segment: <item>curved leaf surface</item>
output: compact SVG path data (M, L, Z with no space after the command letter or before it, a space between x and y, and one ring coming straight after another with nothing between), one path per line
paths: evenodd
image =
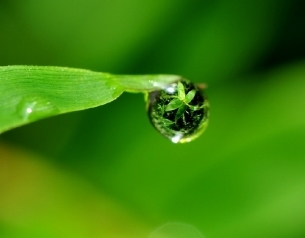
M112 101L121 95L124 91L135 92L146 92L160 89L171 83L180 79L180 76L170 75L114 75L107 73L95 72L88 70L61 67L41 66L6 66L0 68L0 133L5 131L40 119L59 114L69 112L90 108L102 105Z

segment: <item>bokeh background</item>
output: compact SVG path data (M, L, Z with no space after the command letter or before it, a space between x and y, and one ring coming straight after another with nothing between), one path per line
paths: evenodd
M305 56L305 3L300 0L214 0L158 0L152 1L130 0L87 0L61 1L13 0L0 2L0 65L51 65L73 67L120 74L179 74L194 81L208 83L207 93L211 106L210 124L203 136L191 143L179 145L173 144L157 133L149 123L142 94L124 94L112 103L96 108L53 117L0 134L0 238L22 237L53 238L69 237L78 238L175 238L305 238Z

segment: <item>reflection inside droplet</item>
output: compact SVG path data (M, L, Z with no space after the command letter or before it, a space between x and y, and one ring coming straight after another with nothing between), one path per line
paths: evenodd
M164 90L167 92L171 94L172 94L177 90L175 88L170 86L171 87L168 87Z
M176 82L161 90L150 92L147 98L147 110L149 118L152 124L161 134L169 139L174 143L180 143L189 142L196 138L204 132L208 124L209 112L209 103L201 90L188 80L184 79Z

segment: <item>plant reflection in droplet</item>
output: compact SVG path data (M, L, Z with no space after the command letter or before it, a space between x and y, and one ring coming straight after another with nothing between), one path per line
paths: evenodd
M207 126L209 115L209 104L201 89L188 80L184 79L170 85L162 90L150 92L147 101L147 109L149 118L154 127L163 135L175 143L182 143L191 141L203 133Z

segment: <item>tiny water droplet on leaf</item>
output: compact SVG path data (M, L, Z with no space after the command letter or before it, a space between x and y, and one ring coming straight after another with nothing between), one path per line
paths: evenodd
M147 110L149 118L152 124L161 134L175 143L182 143L192 141L204 132L208 124L209 112L209 104L201 89L188 80L184 79L171 84L168 87L161 90L150 92L147 98Z
M26 96L28 97L23 97L18 104L16 108L16 113L25 121L34 121L44 117L54 115L58 113L59 111L56 107L47 100L41 97L35 96Z

